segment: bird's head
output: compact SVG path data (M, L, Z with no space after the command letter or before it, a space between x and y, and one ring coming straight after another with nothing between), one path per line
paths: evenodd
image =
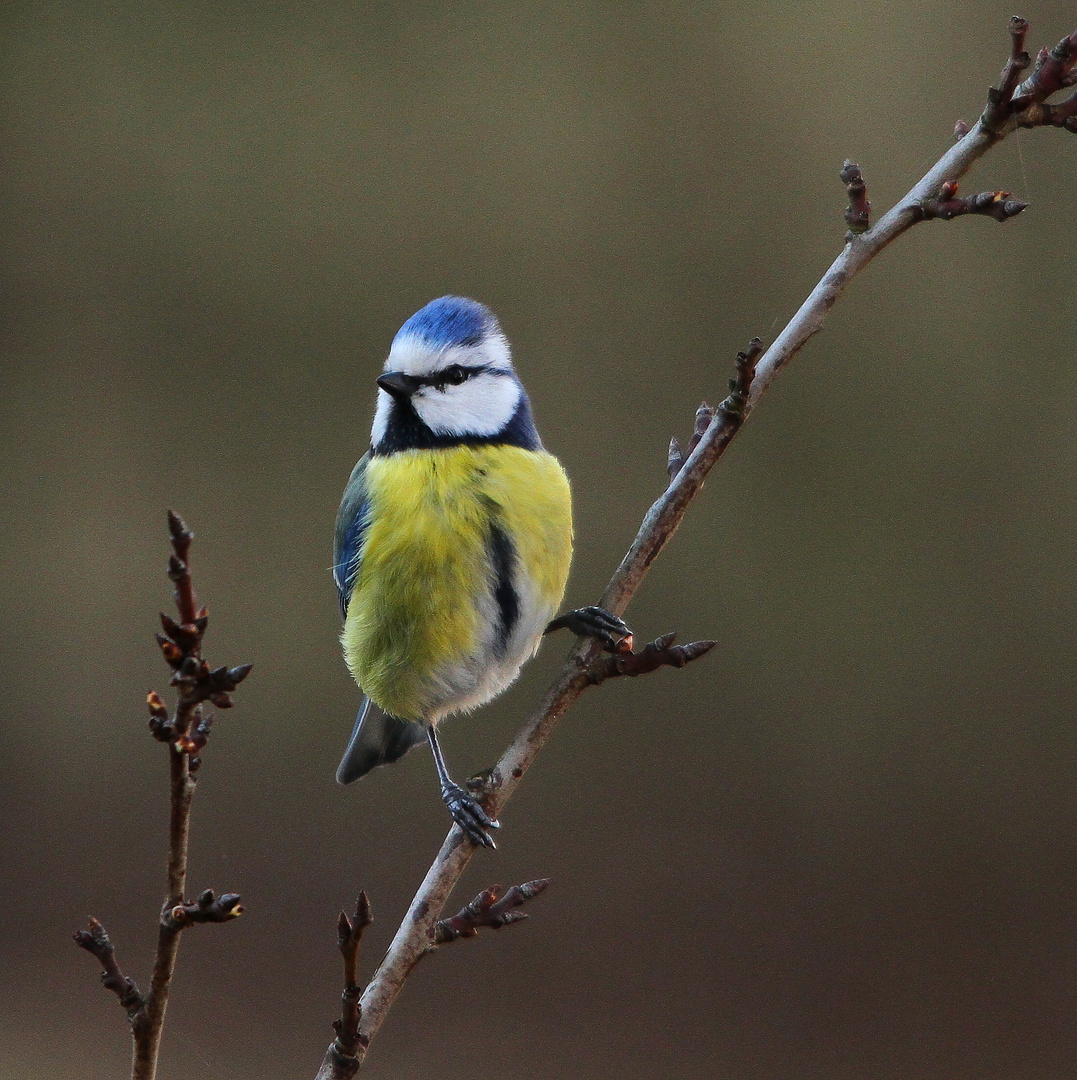
M393 341L383 374L378 377L378 401L371 436L375 454L413 447L448 445L461 441L495 440L507 433L506 441L518 443L522 424L527 441L519 445L537 444L525 393L513 369L508 344L492 311L475 300L447 295L430 302L405 322Z

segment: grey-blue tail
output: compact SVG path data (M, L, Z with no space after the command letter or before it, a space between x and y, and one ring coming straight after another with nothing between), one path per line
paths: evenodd
M336 780L342 784L348 784L358 779L377 766L395 762L414 746L427 740L426 729L420 724L387 715L364 696L351 737L336 773Z

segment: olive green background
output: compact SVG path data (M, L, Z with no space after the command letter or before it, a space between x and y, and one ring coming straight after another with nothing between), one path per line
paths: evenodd
M335 914L365 886L376 907L364 965L375 965L448 824L425 750L345 791L332 778L359 699L340 658L329 569L332 517L350 467L366 445L376 375L398 324L430 298L450 291L482 298L502 317L544 436L575 482L578 552L566 602L593 603L662 485L669 435L688 435L697 401L722 397L734 353L755 333L772 338L842 245L842 158L862 163L875 207L889 206L949 144L955 120L974 121L1006 55L1009 8L979 2L445 3L56 3L11 4L3 26L3 350L0 572L3 845L0 1075L31 1080L105 1080L126 1074L125 1020L69 937L93 913L108 925L127 971L145 985L163 886L166 756L145 731L144 693L168 683L152 641L157 611L169 604L163 510L175 506L196 530L196 587L211 610L208 658L256 665L207 750L195 811L190 886L242 892L244 918L185 936L163 1050L161 1080L313 1077L339 1006ZM1073 232L1077 211L1077 139L1041 130L1009 140L975 170L963 189L1012 188L1033 207L1005 227L981 218L918 226L855 282L821 334L776 384L709 483L628 613L643 639L671 629L721 642L698 666L591 691L569 715L503 817L499 852L476 857L458 902L490 883L553 877L527 924L455 946L421 964L377 1042L364 1075L379 1078L1061 1079L1077 1069L1077 382ZM551 641L509 695L444 729L446 753L461 776L492 762L555 671L569 639ZM1073 5L1031 3L1031 44L1052 43L1074 27Z

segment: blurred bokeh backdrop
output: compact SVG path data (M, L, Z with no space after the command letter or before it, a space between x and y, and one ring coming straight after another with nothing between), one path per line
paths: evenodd
M175 506L196 529L196 585L212 612L209 658L257 665L208 748L195 810L190 887L242 892L247 916L185 937L160 1075L235 1080L313 1076L339 1003L335 916L365 886L378 915L364 958L374 965L447 827L425 752L344 791L332 776L359 699L340 658L328 552L339 491L367 441L375 377L397 325L429 298L451 291L479 297L499 313L536 406L540 429L575 481L579 546L568 601L593 603L662 485L668 437L688 434L697 401L722 397L734 353L754 334L773 336L842 245L842 159L861 162L875 207L887 207L949 143L956 119L974 120L1005 56L1007 7L968 0L755 2L240 3L12 2L3 13L3 527L0 531L3 889L0 1074L28 1080L111 1080L126 1074L124 1017L69 936L92 913L105 921L132 976L146 981L163 881L166 756L147 734L143 695L168 682L151 637L168 603L164 509ZM1074 350L1077 139L1040 130L1011 139L976 169L965 189L1012 188L1033 206L1008 226L977 218L920 226L873 265L753 416L629 611L637 632L719 638L721 647L695 667L589 693L571 713L506 813L499 852L475 859L459 902L490 882L553 877L529 924L449 948L418 970L368 1059L370 1078L935 1078L1070 1078L1077 1067L1077 361ZM461 775L493 762L569 646L552 640L509 695L444 731L449 760ZM1035 46L1072 30L1073 5L1030 4Z

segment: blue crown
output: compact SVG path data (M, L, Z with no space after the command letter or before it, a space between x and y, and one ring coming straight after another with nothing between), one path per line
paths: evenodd
M447 348L453 346L475 346L498 328L497 319L487 307L472 299L454 296L444 296L430 302L409 318L399 330L396 339L407 337L419 337L436 348Z

